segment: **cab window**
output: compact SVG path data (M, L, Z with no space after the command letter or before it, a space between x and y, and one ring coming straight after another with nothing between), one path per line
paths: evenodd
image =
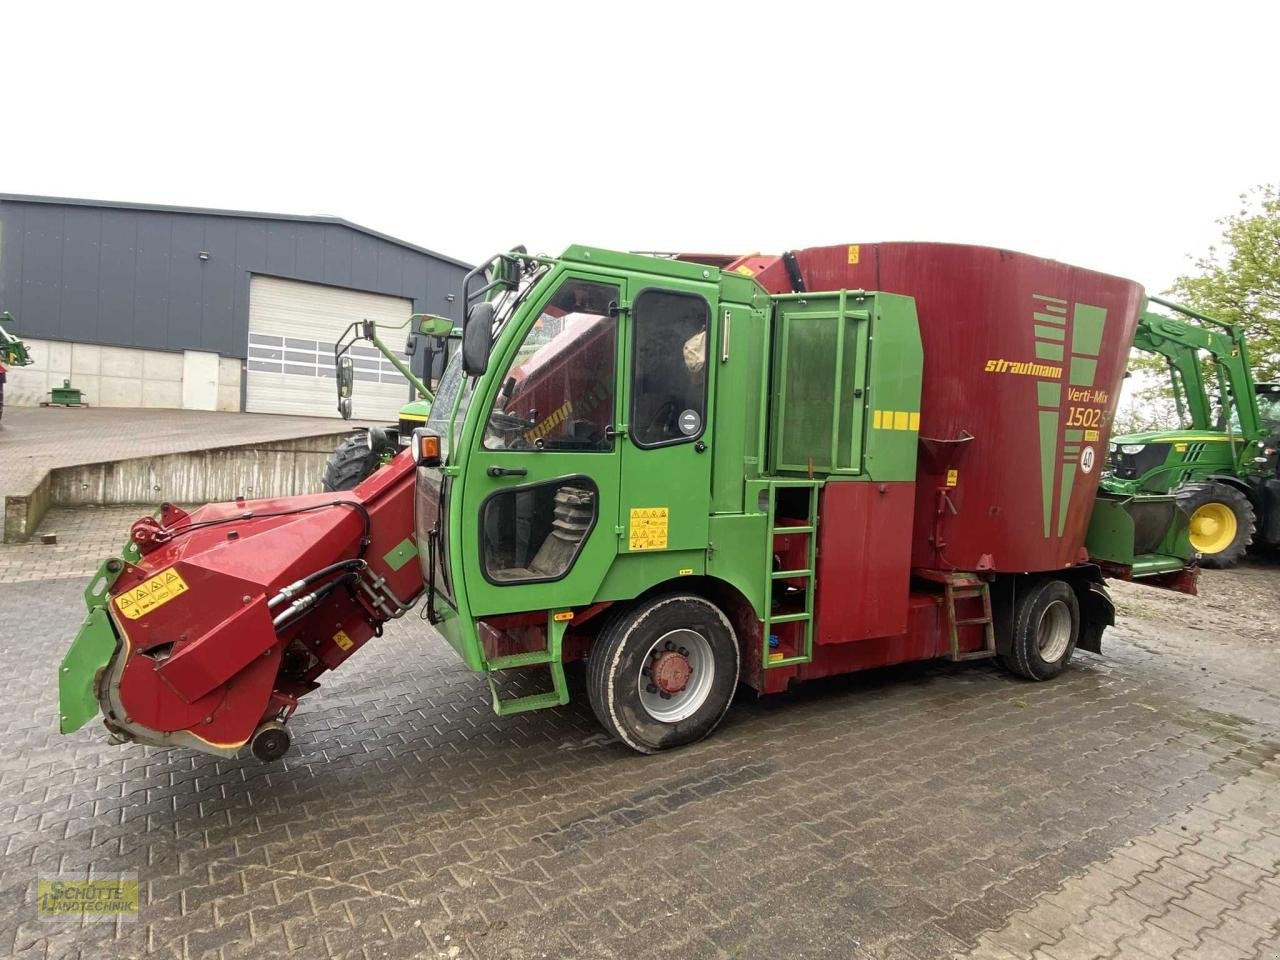
M607 451L611 449L616 375L616 318L610 314L620 298L618 286L569 278L552 296L527 334L517 354L504 375L487 422L483 444L488 450Z
M634 330L631 435L637 447L654 447L691 440L701 435L705 416L707 345L710 309L706 300L696 295L660 290L644 290L636 296L631 312Z

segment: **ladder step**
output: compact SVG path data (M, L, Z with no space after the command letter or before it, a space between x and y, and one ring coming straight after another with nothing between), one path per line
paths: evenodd
M812 525L794 526L773 527L773 535L789 534L796 533L800 534L807 533L812 533L815 528Z
M503 700L494 695L493 704L495 711L498 715L503 716L534 710L555 707L563 704L567 700L561 699L560 694L554 691Z
M811 618L811 614L806 612L785 614L769 617L768 624L774 624L806 621Z
M989 624L993 621L988 617L982 617L978 618L957 620L955 622L956 626L985 624Z
M486 661L488 671L495 671L530 666L547 664L553 661L550 652L542 650L498 657Z
M993 658L997 656L996 650L980 650L963 653L958 653L951 656L950 659L957 662Z
M775 580L784 579L790 579L810 576L812 571L808 569L801 569L799 570L790 570L776 571L771 573L771 578Z

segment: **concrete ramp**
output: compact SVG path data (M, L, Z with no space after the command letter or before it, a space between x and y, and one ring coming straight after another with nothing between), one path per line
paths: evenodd
M319 491L323 466L334 447L360 423L322 418L175 410L17 408L6 410L0 428L0 491L4 507L4 543L29 539L49 506L186 503L292 495Z

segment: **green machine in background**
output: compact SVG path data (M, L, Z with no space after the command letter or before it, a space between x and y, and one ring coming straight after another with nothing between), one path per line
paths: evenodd
M428 314L414 314L408 319L412 327L404 354L415 356L417 336L425 338L425 348L422 352L423 376L419 377L378 335L379 325L367 320L352 322L335 345L335 365L337 369L338 409L345 420L351 418L355 376L351 347L364 340L378 350L408 381L417 396L399 410L397 424L357 430L338 445L326 464L322 480L323 490L331 492L352 489L407 445L412 430L426 423L433 398L432 383L438 381L447 360L449 339L453 334L453 320ZM404 324L392 329L403 330Z
M1186 429L1154 431L1113 437L1110 444L1111 473L1102 480L1102 491L1122 497L1143 493L1172 493L1191 518L1190 540L1205 566L1223 568L1236 564L1251 544L1274 546L1280 543L1280 383L1256 383L1251 371L1247 344L1242 329L1157 296L1149 300L1183 316L1177 318L1145 310L1134 341L1134 348L1166 358L1179 416Z
M25 344L5 326L13 323L13 316L6 311L0 314L0 417L3 417L5 379L7 367L25 366L33 363L32 358Z

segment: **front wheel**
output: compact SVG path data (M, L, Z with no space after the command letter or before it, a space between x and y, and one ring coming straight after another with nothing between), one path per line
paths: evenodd
M379 454L371 448L367 433L362 431L343 440L331 455L325 466L322 478L322 489L326 492L350 491L379 468L381 459Z
M608 733L640 753L650 753L694 742L707 736L726 714L737 686L740 665L739 650L734 629L720 609L704 598L688 594L669 594L648 599L621 615L605 628L591 650L588 668L588 692L593 711Z
M1069 584L1059 579L1043 579L1020 587L1014 604L1013 631L1009 650L1001 656L1004 666L1012 672L1027 679L1041 681L1057 676L1066 666L1075 650L1080 632L1080 610L1075 592Z
M1174 492L1177 500L1190 517L1190 539L1193 549L1201 555L1201 564L1209 568L1224 569L1233 566L1241 559L1252 542L1255 529L1255 514L1249 499L1239 490L1223 483L1209 482L1187 485Z

